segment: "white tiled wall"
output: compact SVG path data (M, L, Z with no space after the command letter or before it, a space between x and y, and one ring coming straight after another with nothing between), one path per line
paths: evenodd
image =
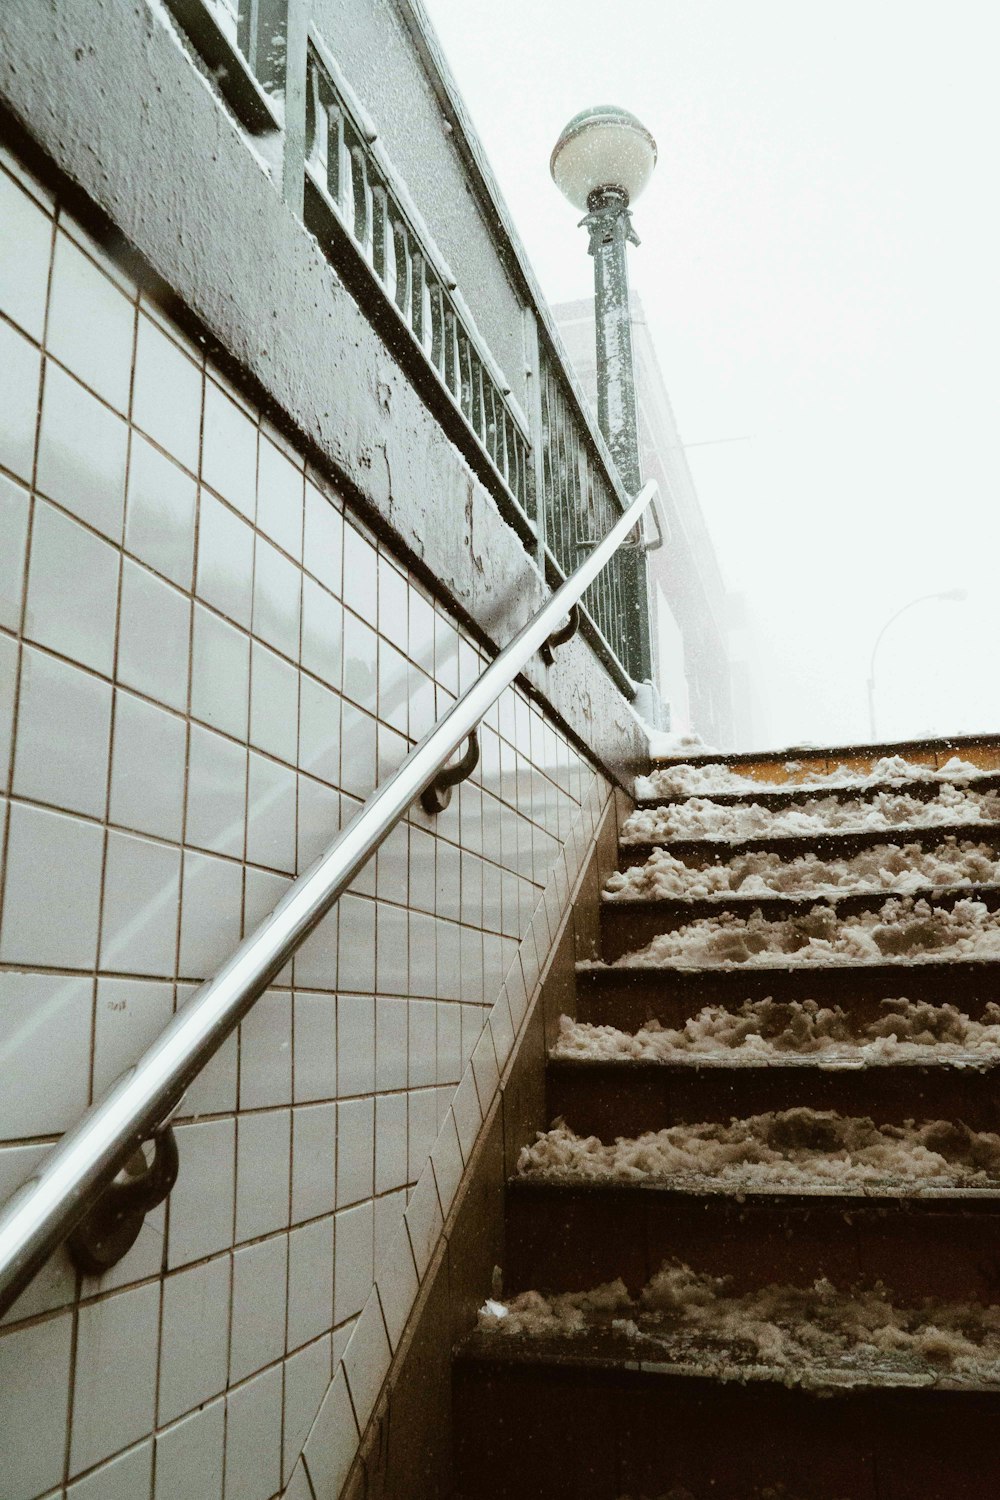
M388 552L345 515L339 498L9 156L0 168L0 821L3 833L0 951L0 1198L31 1173L50 1143L134 1060L203 977L210 975L485 662L477 646ZM287 1484L311 1428L316 1463L334 1465L376 1389L470 1145L471 1093L489 1099L511 1019L483 1026L554 869L566 894L565 842L606 786L523 694L510 690L486 720L479 771L436 821L413 812L190 1091L178 1131L182 1172L169 1202L149 1218L132 1253L105 1278L79 1281L61 1252L25 1294L0 1332L0 1470L4 1500L270 1500ZM394 1268L379 1297L372 1292L378 1266Z

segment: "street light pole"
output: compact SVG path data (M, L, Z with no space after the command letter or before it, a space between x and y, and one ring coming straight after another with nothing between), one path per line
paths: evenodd
M873 744L876 740L875 685L875 664L877 652L883 637L892 624L903 614L919 604L933 600L961 602L968 598L967 590L959 588L950 590L935 592L916 597L900 608L885 622L876 638L871 655L867 684L869 719L870 739Z
M589 252L594 261L598 423L627 492L637 494L642 482L626 246L640 244L632 225L630 206L647 185L658 157L655 139L633 114L613 106L598 106L579 113L564 128L551 155L550 169L556 184L574 206L587 212L581 223L589 232ZM652 677L648 582L645 555L640 551L634 555L632 592L635 620L621 622L633 637L641 678Z

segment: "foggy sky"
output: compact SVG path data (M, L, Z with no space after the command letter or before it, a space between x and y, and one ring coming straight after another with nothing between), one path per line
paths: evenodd
M637 0L425 0L547 297L553 302L591 293L585 235L548 176L549 150L569 117L591 103L617 103L636 112L659 141L658 171L633 215L643 245L631 254L631 277L644 302L684 442L750 435L752 442L693 448L689 458L728 588L745 595L753 631L764 743L867 737L865 683L873 640L890 613L919 593L965 586L969 602L923 604L887 633L878 658L879 735L1000 729L1000 677L994 665L1000 618L1000 497L997 418L1000 393L1000 216L996 204L1000 103L995 82L1000 10L993 0Z

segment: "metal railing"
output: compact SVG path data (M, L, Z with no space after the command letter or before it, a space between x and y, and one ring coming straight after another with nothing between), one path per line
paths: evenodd
M561 633L557 629L637 526L656 493L656 482L649 481L625 509L605 537L405 759L397 771L378 788L326 852L294 882L268 918L245 940L216 976L201 986L139 1060L58 1144L37 1175L24 1184L0 1213L0 1313L5 1312L54 1250L67 1239L143 1143L160 1135L188 1087L418 798L455 778L454 769L444 770L460 744L474 735L483 716L536 652ZM177 1158L159 1169L164 1191L170 1191ZM125 1183L116 1190L126 1196L131 1190Z

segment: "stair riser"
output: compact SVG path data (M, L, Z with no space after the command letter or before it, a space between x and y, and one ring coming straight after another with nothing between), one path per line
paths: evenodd
M758 910L767 920L778 921L807 913L817 904L834 906L839 917L879 911L892 894L885 892L847 894L832 902L823 897L806 899L733 897L702 900L603 901L600 908L602 958L612 963L623 954L643 948L659 934L678 930L689 923L730 913L745 919ZM991 910L1000 909L1000 885L951 890L934 895L925 893L935 906L951 910L959 900L970 899L982 902Z
M509 1292L529 1287L549 1293L589 1288L621 1277L635 1295L669 1259L679 1259L700 1273L728 1277L738 1293L777 1283L807 1287L824 1275L840 1288L883 1281L897 1304L911 1305L925 1298L1000 1302L1000 1200L986 1200L972 1208L931 1201L810 1200L750 1199L741 1204L731 1197L676 1194L624 1187L615 1189L541 1187L513 1186L508 1192L504 1277Z
M1000 1131L1000 1073L992 1071L905 1067L850 1071L788 1068L704 1069L635 1065L550 1063L547 1074L548 1119L563 1118L578 1135L596 1135L605 1142L662 1129L674 1124L717 1121L803 1106L853 1116L870 1116L882 1124L900 1124L908 1119L958 1119L974 1130Z
M787 860L812 853L824 859L848 857L862 850L884 844L914 844L930 850L950 836L987 845L992 849L1000 848L1000 824L960 824L918 829L891 829L817 835L768 836L740 842L729 842L718 840L673 838L619 846L619 868L623 870L646 861L655 847L667 848L672 855L695 868L724 863L741 854L773 852Z
M697 1500L757 1500L763 1488L783 1482L789 1500L994 1500L1000 1483L1000 1398L925 1391L850 1393L827 1398L778 1386L715 1385L707 1381L559 1368L503 1366L461 1361L456 1367L454 1389L459 1440L456 1500L607 1500L624 1495L663 1496L674 1486L685 1486Z
M650 1018L676 1028L706 1005L719 1004L735 1009L745 1001L771 997L780 1001L813 999L824 1005L840 1005L861 1023L876 1016L880 999L902 997L954 1004L975 1018L987 1003L1000 995L1000 963L955 962L908 965L897 964L825 967L819 965L762 969L740 968L708 970L648 969L582 969L577 973L577 1015L580 1020L634 1031Z

